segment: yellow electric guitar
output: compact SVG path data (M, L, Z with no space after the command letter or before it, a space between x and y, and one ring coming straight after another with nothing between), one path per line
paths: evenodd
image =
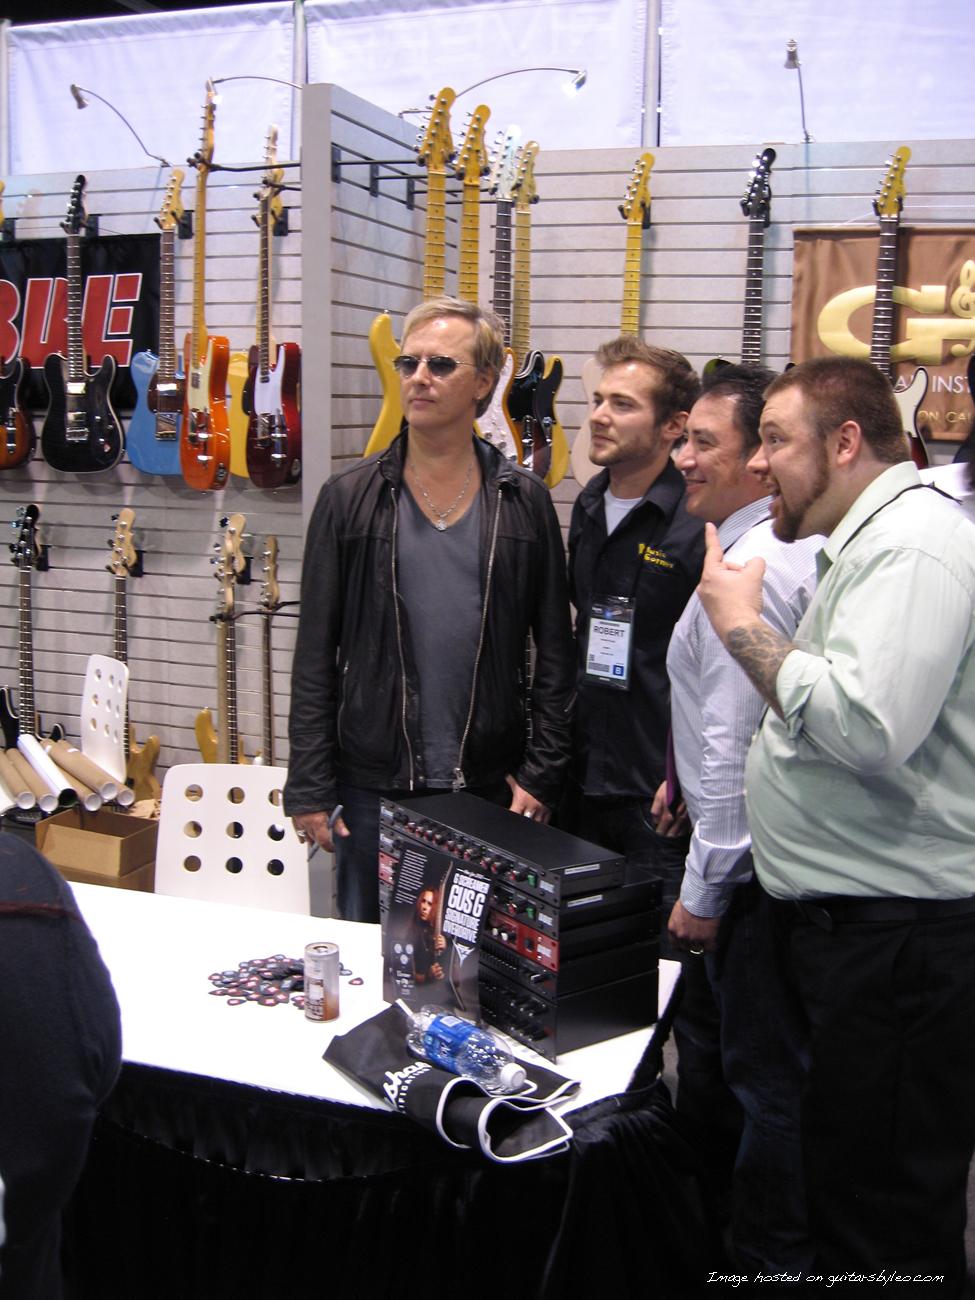
M111 558L108 567L114 578L114 658L124 664L128 664L127 610L127 580L137 571L138 557L133 538L134 510L125 507L114 516L115 530L111 543ZM157 736L151 734L141 747L136 741L135 729L127 720L123 729L126 764L126 782L133 790L138 800L159 799L162 787L154 771L160 751L160 742Z
M515 373L507 397L508 414L517 427L522 450L522 462L553 488L563 478L569 463L569 450L565 434L556 414L554 402L564 372L560 357L545 358L538 350L530 350L530 275L531 205L538 200L534 177L534 164L538 151L537 143L530 141L520 151L516 178L514 272L514 296L512 322L512 349L516 358L521 358L521 368Z
M424 300L443 294L445 283L446 204L445 191L447 165L454 151L449 122L450 109L457 95L447 86L436 97L425 128L421 133L417 148L418 157L426 164L428 181L423 290ZM384 449L400 432L403 422L399 380L393 364L400 351L388 312L375 317L369 333L369 348L384 391L380 414L364 452L368 456Z
M205 762L232 763L247 763L251 761L244 754L238 731L235 613L235 588L237 576L246 566L241 544L246 519L239 513L222 520L225 531L222 543L216 545L217 555L213 562L219 585L217 608L214 618L217 628L217 706L219 731L214 726L210 708L205 708L197 715L195 733L201 756Z
M479 297L480 178L488 171L488 161L484 143L484 130L491 111L484 105L479 105L472 113L467 123L463 142L454 162L454 171L462 181L462 201L457 296L464 301L477 302Z
M639 335L643 231L650 226L650 172L655 161L653 153L646 152L638 159L631 174L619 211L627 224L621 323L621 334ZM583 487L600 469L589 458L591 432L587 414L572 446L571 463L574 477ZM583 365L582 380L586 395L587 412L591 409L593 396L602 373L595 358L589 358Z

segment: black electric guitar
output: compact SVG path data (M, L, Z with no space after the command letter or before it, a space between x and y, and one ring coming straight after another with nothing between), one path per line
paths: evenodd
M108 567L114 578L114 657L123 664L128 664L127 580L136 570L138 557L133 539L134 510L124 507L115 517L115 531L111 543L111 559ZM160 783L154 771L160 750L160 740L154 735L150 735L142 746L136 742L135 729L126 719L123 729L126 770L126 780L139 800L160 798L161 792Z
M67 357L54 353L45 360L44 375L50 401L42 425L41 441L44 458L56 470L67 472L94 472L113 467L120 460L124 447L122 427L112 407L110 392L117 368L114 357L106 355L97 369L87 370L83 338L82 313L84 290L81 268L81 231L85 223L84 201L85 177L79 174L74 184L65 221L61 223L67 237Z
M18 735L24 733L40 737L44 734L41 719L35 708L31 587L31 575L39 557L36 534L39 510L35 503L18 509L16 519L11 526L18 530L17 541L11 545L13 563L19 568L19 669L18 708L14 707L10 686L5 686L0 693L0 727L3 733L5 748L16 748ZM48 734L54 741L64 738L64 728L57 723Z
M894 295L900 215L905 194L904 173L911 154L909 147L901 146L888 161L887 168L873 204L880 226L870 361L894 383L892 360L894 317ZM901 415L902 426L910 444L912 460L920 470L928 466L928 455L916 416L928 388L928 371L919 366L906 386L895 386L895 395Z

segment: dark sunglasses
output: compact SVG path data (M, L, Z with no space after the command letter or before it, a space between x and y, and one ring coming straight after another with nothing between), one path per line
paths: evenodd
M406 377L412 377L417 371L422 361L425 363L429 372L434 378L441 379L448 377L461 365L471 366L475 368L474 363L465 362L448 356L440 356L418 357L406 354L397 356L393 361L393 366L399 375Z

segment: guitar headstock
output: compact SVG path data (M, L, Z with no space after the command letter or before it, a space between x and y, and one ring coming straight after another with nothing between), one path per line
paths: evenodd
M171 172L159 214L155 219L158 226L164 231L171 231L176 228L184 213L184 209L181 193L181 188L185 173L180 168L174 168Z
M212 80L208 79L206 87L206 95L204 104L200 146L195 154L187 161L204 175L210 170L214 153L214 129L216 98L215 88Z
M904 176L907 164L911 156L911 150L906 146L901 146L894 153L887 163L886 171L873 204L874 211L879 218L897 217L902 208L905 195Z
M218 599L218 616L229 618L233 617L234 603L234 591L237 575L242 572L245 566L245 559L242 548L242 540L246 519L243 514L237 513L223 519L221 523L225 530L222 541L216 545L217 555L214 561L215 571L220 587Z
M68 235L77 235L83 227L86 221L86 214L84 204L84 193L86 185L86 176L78 175L72 187L65 220L60 223L62 228Z
M424 128L419 134L416 148L419 159L427 165L428 170L444 172L454 151L449 122L450 109L457 95L451 87L445 87L435 96Z
M281 602L277 573L278 542L276 536L270 535L266 538L263 556L264 564L263 568L264 574L260 602L262 607L266 612L270 613L277 609Z
M764 149L755 159L747 178L745 191L740 203L743 214L751 219L761 219L767 227L770 222L770 207L772 194L769 182L772 166L776 157L776 151L770 147Z
M653 153L647 152L640 156L634 166L623 200L619 206L620 214L628 224L639 224L645 228L650 224L649 212L651 199L649 179L655 160Z
M137 556L133 538L134 511L130 508L124 508L114 516L115 526L114 535L110 542L111 550L111 558L108 567L115 577L124 578L131 572L137 561Z
M473 110L466 123L464 138L454 163L454 171L466 184L477 183L482 175L486 173L489 167L484 136L486 123L490 115L490 109L482 104Z
M500 202L513 202L517 175L518 153L518 143L521 133L520 128L513 127L499 134L491 157L487 189Z
M266 209L268 216L272 222L277 220L283 206L281 193L284 171L277 164L278 127L273 124L269 126L265 142L264 171L261 189L257 195L261 212L252 218L260 226L262 212Z
M516 210L520 212L526 212L532 203L537 202L539 197L535 186L534 165L539 149L538 142L528 141L521 148L519 152L515 178Z
M11 528L17 531L17 540L10 545L14 565L20 569L30 569L36 566L38 555L36 529L40 511L36 503L18 508L15 518L11 523Z

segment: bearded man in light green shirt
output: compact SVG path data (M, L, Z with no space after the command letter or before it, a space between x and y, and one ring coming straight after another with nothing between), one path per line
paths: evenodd
M887 377L867 362L832 357L804 363L778 378L767 390L761 425L762 446L750 466L772 479L774 532L785 541L825 533L817 592L791 643L761 620L763 560L742 567L724 561L713 526L699 594L716 631L770 707L748 757L746 795L757 876L773 900L781 974L790 989L810 1058L801 1119L807 1198L819 1272L837 1277L833 1291L858 1293L869 1276L885 1269L917 1295L916 1278L943 1276L938 1295L958 1296L964 1286L966 1183L975 1137L975 529L955 503L919 481Z

